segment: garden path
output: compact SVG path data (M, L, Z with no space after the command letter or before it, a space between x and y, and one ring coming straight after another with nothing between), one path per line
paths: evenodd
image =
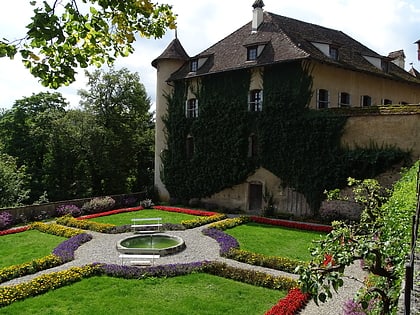
M297 275L262 267L250 265L221 257L219 253L219 246L216 240L202 234L202 230L207 226L203 226L183 231L170 231L168 233L182 237L186 244L186 249L183 251L174 255L164 256L155 261L155 265L181 263L186 263L200 261L220 261L239 268L256 270L265 272L274 275L288 276L297 279ZM71 267L80 266L96 262L110 264L121 264L119 253L116 249L116 245L118 241L128 236L132 235L132 233L115 234L106 234L90 231L86 231L93 236L92 240L80 246L76 251L74 260L62 265L19 278L0 284L0 286L5 286L12 285L31 280L36 277L53 272L65 270ZM321 303L318 308L312 300L300 314L306 315L331 314L342 314L342 306L344 302L353 296L360 286L360 282L350 279L345 279L344 287L340 289L339 294L334 294L334 298L325 303ZM346 269L347 274L360 280L363 280L363 274L357 264Z

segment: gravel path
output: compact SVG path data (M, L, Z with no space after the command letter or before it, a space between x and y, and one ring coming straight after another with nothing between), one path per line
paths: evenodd
M154 261L156 265L165 264L194 262L203 260L224 262L232 266L245 269L250 269L262 271L274 275L279 275L286 276L297 279L297 275L262 267L250 265L221 257L219 254L219 245L215 240L202 234L202 230L206 226L182 231L168 231L168 234L176 235L183 238L187 248L181 252L174 255L164 256ZM104 234L90 231L86 231L93 236L92 240L80 246L76 251L74 260L65 264L39 272L35 274L22 277L0 284L0 286L6 286L28 281L40 275L68 269L75 266L81 266L95 262L110 264L121 264L119 257L119 253L116 249L116 245L118 241L128 236L133 235L132 233L114 234ZM309 315L316 315L321 314L325 315L338 314L342 314L342 306L344 302L353 296L360 286L360 282L347 278L343 288L341 288L338 294L334 294L334 298L326 303L321 303L319 308L312 300L300 314ZM360 269L359 264L355 264L346 269L346 274L363 281L364 274Z

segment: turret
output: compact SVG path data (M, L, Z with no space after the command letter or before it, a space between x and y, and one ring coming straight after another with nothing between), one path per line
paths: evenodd
M167 114L167 102L165 95L171 94L173 88L168 81L172 73L179 69L189 58L183 47L177 37L167 46L167 47L161 55L152 61L152 66L157 69L156 100L156 112L155 135L155 163L154 184L159 196L160 200L167 201L169 200L169 194L164 185L161 179L162 165L161 154L166 148L165 126L162 119Z

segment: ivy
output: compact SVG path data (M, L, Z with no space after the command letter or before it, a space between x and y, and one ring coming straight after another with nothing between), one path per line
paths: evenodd
M286 63L278 65L266 66L263 71L264 93L263 111L259 112L248 112L248 96L251 78L249 70L245 69L202 77L197 92L185 81L175 82L174 93L168 96L168 114L164 119L167 131L167 150L163 152L162 159L164 167L163 181L171 195L185 201L191 198L200 198L209 196L224 189L241 183L259 167L264 167L281 179L284 187L291 187L304 195L312 209L317 210L324 196L323 191L345 185L348 174L359 160L360 153L352 154L350 150L341 147L340 142L347 116L334 114L334 111L320 111L308 109L308 105L312 96L312 82L311 69L303 64L297 63ZM195 118L187 118L185 114L185 104L189 90L197 96L199 107L199 116ZM381 162L393 160L402 155L392 148L373 148L373 152L380 155ZM252 157L248 157L249 135L255 135L258 145L258 154ZM194 144L194 152L192 157L187 156L186 143L188 137L192 137Z

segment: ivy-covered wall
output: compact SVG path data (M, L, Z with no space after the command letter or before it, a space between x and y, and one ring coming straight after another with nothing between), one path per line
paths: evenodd
M207 197L226 188L231 187L242 182L259 167L265 168L280 178L285 186L291 187L304 194L311 207L316 211L322 199L324 190L339 187L345 183L358 161L351 152L340 147L340 140L346 120L345 116L333 115L327 111L310 110L307 106L312 94L312 80L310 69L299 63L295 62L264 67L263 75L263 110L259 112L248 112L248 97L251 76L249 70L245 69L202 77L197 91L193 91L197 96L199 107L199 114L197 118L185 118L185 103L190 85L185 81L175 82L174 93L168 97L168 112L165 122L167 130L167 150L163 152L162 159L164 167L163 181L171 196L184 200ZM252 157L248 156L249 136L253 134L258 145L258 154ZM194 144L194 152L191 157L187 157L186 142L188 137L192 137ZM374 148L375 154L382 148Z

